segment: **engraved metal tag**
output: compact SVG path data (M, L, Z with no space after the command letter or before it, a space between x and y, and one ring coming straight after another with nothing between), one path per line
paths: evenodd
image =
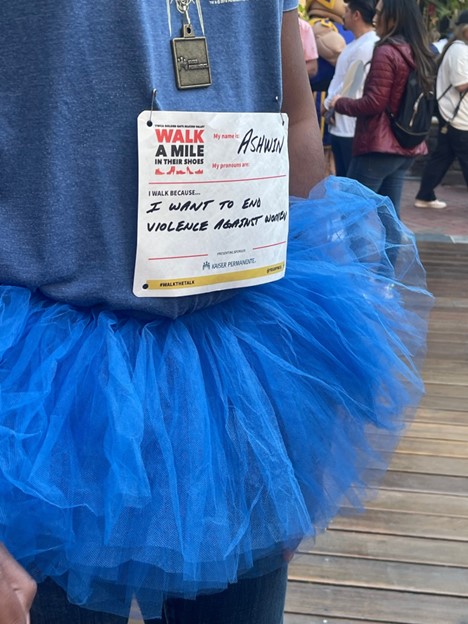
M212 84L210 67L208 55L206 37L194 37L192 25L184 25L183 30L183 37L172 39L172 45L177 86L180 89L184 89L210 86Z

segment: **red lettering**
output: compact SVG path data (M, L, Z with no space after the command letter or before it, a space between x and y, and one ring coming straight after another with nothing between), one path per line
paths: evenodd
M166 129L156 128L155 131L157 140L159 143L166 142L170 142L174 130L170 129L170 130Z
M204 143L203 132L204 134L204 129L196 129L192 130L188 129L183 130L179 129L156 128L155 132L158 143Z

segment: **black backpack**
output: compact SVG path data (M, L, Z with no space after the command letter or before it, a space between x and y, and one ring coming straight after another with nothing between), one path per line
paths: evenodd
M397 113L393 114L387 109L390 120L392 130L399 144L404 148L411 149L423 142L428 135L430 130L435 107L435 89L426 94L420 83L419 76L417 70L413 68L410 72L403 96Z

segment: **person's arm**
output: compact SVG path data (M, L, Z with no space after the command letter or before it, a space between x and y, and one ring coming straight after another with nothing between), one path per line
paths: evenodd
M304 20L298 17L299 29L307 71L309 78L313 78L318 72L318 55L314 32L310 24Z
M317 74L318 70L318 60L316 59L306 60L307 75L308 73L309 78L312 78Z
M2 544L0 544L0 624L25 624L29 622L29 613L36 591L36 584L23 568L14 560L10 554Z
M456 89L461 93L465 92L468 88L468 82L465 83L460 85L455 86Z
M388 106L394 85L396 69L382 48L376 48L372 60L368 76L365 85L365 91L363 97L358 99L354 99L345 97L337 97L332 99L331 106L335 108L336 112L354 117L378 114L386 110Z
M315 106L305 66L296 10L283 13L282 36L282 42L283 110L289 117L290 194L305 198L313 186L325 177L325 169L323 148L315 110Z

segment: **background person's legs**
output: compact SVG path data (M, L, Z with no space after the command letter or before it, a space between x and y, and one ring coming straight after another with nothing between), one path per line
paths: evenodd
M448 133L446 134L441 133L439 128L439 132L435 150L431 155L425 166L422 176L419 190L416 196L416 200L428 201L432 201L436 200L436 196L434 190L442 181L448 170L455 158L455 154L452 148Z
M413 162L413 158L391 154L372 153L360 156L353 157L348 173L348 177L355 179L372 190L382 195L388 196L391 200L398 215L400 206L401 197L405 174Z
M67 599L66 592L53 581L48 579L38 585L38 591L31 612L31 624L126 624L128 620L126 618L110 614L96 612L73 605Z
M395 208L395 210L398 216L400 215L400 209L402 192L405 176L414 159L406 157L400 157L401 159L399 164L395 162L396 166L392 168L389 167L389 173L383 180L378 192L382 195L390 198Z
M468 131L464 131L449 127L448 134L452 149L460 164L461 169L465 182L468 188Z
M355 179L377 193L390 198L399 217L401 198L405 174L413 162L413 158L390 154L373 153L353 158L348 173L348 177ZM395 266L398 254L398 247L400 243L400 233L393 219L386 212L378 211L386 232L387 254L391 263Z
M330 134L331 144L335 162L335 175L346 177L352 157L352 149L353 137L343 137Z
M168 599L165 604L163 620L146 620L146 624L282 624L287 582L287 565L285 564L280 568L262 576L250 578L241 578L237 583L229 585L227 589L219 593L198 596L195 600L173 599Z

